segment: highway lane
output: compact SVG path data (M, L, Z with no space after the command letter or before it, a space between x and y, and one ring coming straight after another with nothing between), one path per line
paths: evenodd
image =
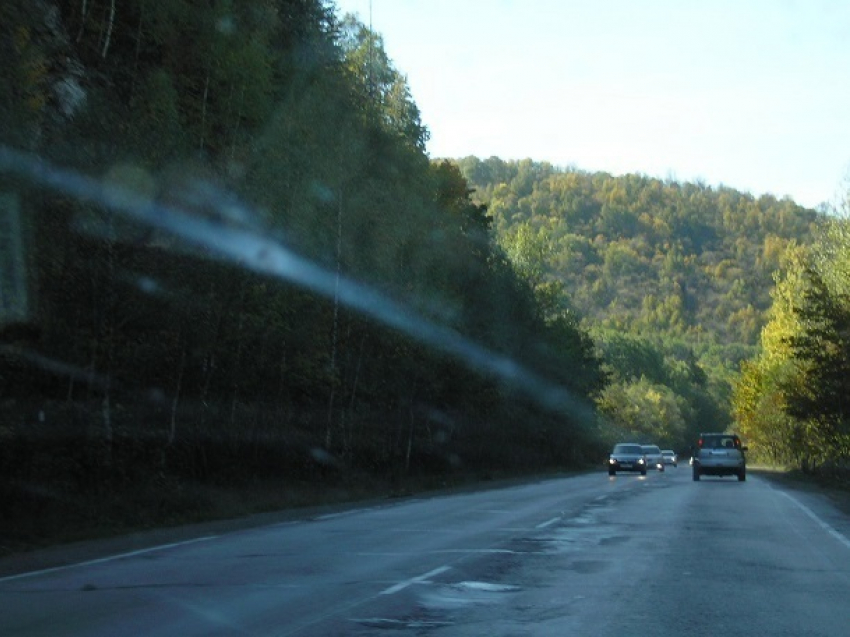
M707 478L693 484L687 466L660 474L609 477L602 472L491 491L402 501L305 520L230 533L52 570L0 577L0 635L421 635L611 635L634 632L658 635L841 635L850 621L850 521L817 495L787 492L752 475L745 484L729 478Z

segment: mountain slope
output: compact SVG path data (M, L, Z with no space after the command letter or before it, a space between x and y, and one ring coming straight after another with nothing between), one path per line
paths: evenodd
M681 183L632 174L621 176L556 168L546 163L465 157L457 162L479 202L488 206L499 241L509 240L519 226L528 225L547 242L546 277L562 281L575 309L592 324L643 333L683 338L697 344L755 344L769 304L773 273L790 243L810 243L811 233L821 215L790 200L755 196L724 187L714 188L698 183Z

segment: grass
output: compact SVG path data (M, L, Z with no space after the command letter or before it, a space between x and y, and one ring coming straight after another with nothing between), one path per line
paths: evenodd
M754 473L777 483L783 485L806 491L819 493L828 497L836 507L846 514L850 516L850 481L846 476L836 475L826 475L805 473L799 469L782 467L762 466L756 465L748 467L748 471Z

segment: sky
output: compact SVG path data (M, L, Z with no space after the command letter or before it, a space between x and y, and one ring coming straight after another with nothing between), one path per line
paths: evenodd
M382 36L387 54L407 80L430 137L427 150L432 158L473 156L546 161L560 167L620 174L634 172L661 178L728 186L757 195L787 196L808 207L835 201L847 191L850 172L850 0L335 0L340 13L352 12Z

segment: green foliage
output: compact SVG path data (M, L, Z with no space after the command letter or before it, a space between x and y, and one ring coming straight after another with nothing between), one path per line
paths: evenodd
M645 377L652 382L662 384L669 382L669 377L662 352L645 338L611 330L595 330L593 334L609 373L617 380L629 382Z
M615 382L606 387L599 400L600 411L612 421L621 432L620 436L634 437L640 440L666 447L681 446L685 433L687 420L691 415L686 401L667 386L654 383L642 376L639 380L628 382Z
M339 26L340 43L348 69L355 79L355 85L367 103L373 104L377 108L375 112L381 125L389 132L423 152L428 138L428 131L421 122L419 109L412 98L406 78L397 70L384 49L382 37L358 21L352 15L346 15Z
M850 426L846 402L850 386L850 299L847 295L846 253L850 245L847 240L846 221L833 219L826 224L810 251L795 249L790 252L774 290L770 318L762 333L760 353L753 360L742 366L742 372L735 385L733 404L736 420L745 434L753 440L754 450L767 460L797 466L805 470L814 470L824 466L841 467L850 457Z
M55 54L55 44L46 41L39 35L43 29L38 16L26 4L5 2L0 7L0 58L3 62L0 72L0 115L0 141L30 148L49 116L48 106L51 101L51 54Z
M608 174L559 169L544 163L467 157L457 161L480 202L487 205L500 241L512 238L523 225L550 234L551 245L539 276L562 281L573 308L592 323L725 344L755 345L770 299L771 276L790 241L808 242L819 215L788 200L753 196L722 187L715 189L699 184L668 182L638 175L615 177Z
M766 323L774 272L797 243L808 244L823 215L769 195L759 198L727 188L659 180L639 175L615 176L554 167L546 163L465 157L456 162L475 190L475 200L487 205L498 241L537 293L540 307L549 307L553 298L580 317L583 325L590 326L613 385L600 403L610 418L624 427L634 426L635 418L625 400L641 398L641 410L662 412L668 400L644 400L650 384L680 407L685 421L668 430L657 412L650 419L656 432L666 432L668 443L686 446L698 431L724 429L730 422L731 387L741 361L750 356ZM556 291L547 303L546 285Z
M528 282L534 288L543 283L545 264L551 250L551 244L546 229L542 228L536 231L529 224L525 223L517 226L504 236L501 240L501 245L514 267Z
M152 69L141 85L137 96L134 101L131 125L128 136L134 143L138 151L132 154L146 157L152 166L159 166L176 159L186 152L187 140L181 121L178 90L173 84L171 75L163 69Z
M79 63L86 81L85 101L72 118L27 136L28 145L48 159L154 203L220 229L273 239L329 273L370 286L437 326L456 333L569 392L575 408L556 411L482 368L423 345L412 335L393 331L329 298L215 259L211 251L65 195L27 188L21 197L34 228L33 286L38 299L37 338L0 363L0 376L15 379L10 391L21 401L2 445L4 476L30 472L31 481L69 489L140 480L227 482L282 477L317 482L360 471L382 476L474 470L515 470L580 463L598 452L592 406L607 380L592 341L568 305L560 279L534 278L513 264L496 241L486 206L471 199L469 184L453 162L431 162L423 150L427 135L404 79L384 53L380 38L350 18L339 22L319 0L167 1L133 0L119 4L106 47L111 2L64 3L59 18L68 55ZM26 425L40 409L55 430L50 445L33 442ZM548 170L524 163L526 187ZM18 3L3 14L22 24L26 13ZM53 50L32 40L32 55ZM577 245L576 251L592 259L593 246ZM62 462L28 462L53 456Z
M729 418L726 408L728 397L725 393L726 382L720 381L712 384L690 345L681 341L655 339L608 329L595 329L592 333L606 372L611 377L611 387L607 388L598 402L602 411L623 431L645 437L650 435L643 425L636 425L634 408L627 404L628 397L643 396L641 410L659 436L664 435L665 444L677 449L685 449L700 431L724 429ZM644 399L650 385L654 393L652 400Z
M821 419L840 422L849 416L847 399L850 394L850 297L835 294L827 288L823 279L815 269L807 268L802 273L806 283L799 306L794 309L800 328L798 333L790 337L791 355L806 372L803 386L790 387L790 415L803 418L815 414Z
M729 421L730 384L741 360L750 354L765 320L773 272L795 241L807 242L818 215L787 200L754 197L725 188L713 189L701 184L682 184L633 175L614 177L607 174L558 169L546 164L466 157L457 163L474 188L477 200L488 206L499 242L543 301L545 286L552 286L567 308L581 316L585 325L592 325L608 374L624 388L645 379L668 389L687 406L687 428L678 430L678 444L688 444L687 437L703 429L725 428Z

